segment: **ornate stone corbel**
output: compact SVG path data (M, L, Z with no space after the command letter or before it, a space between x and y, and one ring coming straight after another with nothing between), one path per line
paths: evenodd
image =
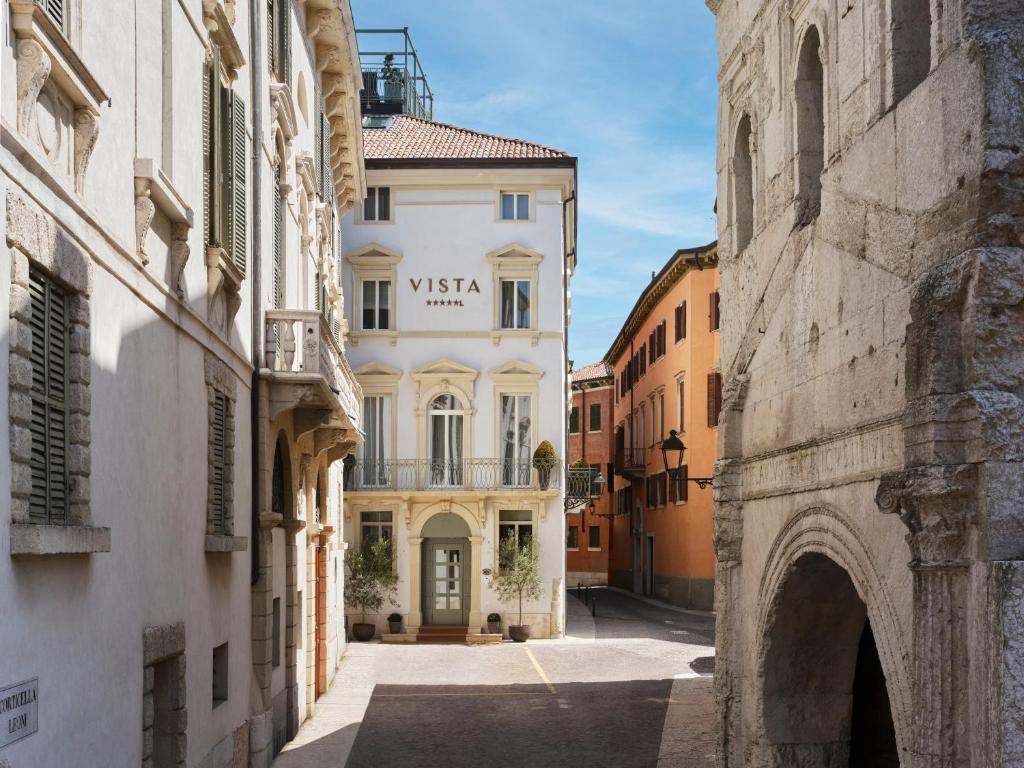
M75 111L74 118L74 168L75 172L74 179L76 192L83 195L84 191L86 169L97 138L99 125L98 115L86 108L80 108Z
M135 192L136 246L138 255L143 264L148 264L149 258L145 250L145 243L146 237L155 215L156 207L151 196L151 179L135 176Z
M209 309L209 322L226 335L229 331L241 303L240 291L242 280L241 274L223 249L214 245L207 250L207 266ZM222 304L223 314L219 314Z
M17 43L17 118L19 132L26 137L31 135L36 122L36 105L38 97L51 72L51 62L50 58L40 43L33 39L23 39Z
M181 283L184 269L190 254L190 247L187 239L191 227L186 223L175 223L172 227L170 253L172 288L180 298L184 298L184 289Z

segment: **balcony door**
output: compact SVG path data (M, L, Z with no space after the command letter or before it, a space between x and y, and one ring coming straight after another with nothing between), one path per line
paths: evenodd
M531 398L527 395L502 395L501 398L502 482L504 486L522 487L530 485L531 459Z
M461 487L463 483L463 439L465 412L461 402L455 395L444 394L436 397L431 404L429 414L429 484L433 487Z
M364 396L363 404L365 440L361 446L360 481L363 487L387 487L391 485L390 471L391 441L391 420L390 395Z

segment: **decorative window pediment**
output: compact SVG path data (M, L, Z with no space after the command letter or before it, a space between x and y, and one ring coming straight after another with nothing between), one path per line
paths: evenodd
M545 257L539 252L516 243L512 243L489 252L485 257L492 266L493 280L493 328L492 339L495 345L500 344L502 337L529 337L535 346L539 341L538 312L539 264Z
M395 302L397 283L397 267L403 255L374 242L349 253L346 258L352 269L354 290L352 298L354 325L360 332L352 335L352 343L358 345L359 333L390 337L392 345L397 343L397 309Z
M220 48L221 62L230 81L237 79L238 71L246 62L243 51L233 30L234 14L234 3L229 0L203 0L203 20L209 34L211 42Z
M516 382L533 383L539 380L545 373L541 368L520 360L514 360L488 371L490 378L503 383L512 383Z
M388 385L395 384L402 376L402 371L378 362L371 362L357 368L353 372L357 379L366 391L368 387Z

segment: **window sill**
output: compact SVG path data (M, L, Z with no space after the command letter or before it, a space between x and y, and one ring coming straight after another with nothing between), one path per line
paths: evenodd
M208 553L228 553L246 551L248 546L248 537L214 534L207 534L205 538L205 551Z
M349 332L348 339L353 346L358 346L360 340L367 339L387 339L391 346L396 346L398 341L399 333L396 329L361 329Z
M531 346L538 346L541 334L540 332L532 329L498 329L491 332L492 342L494 346L499 346L503 338L515 339L516 338L528 338L531 342Z
M106 552L111 550L111 537L110 528L102 527L67 525L25 524L14 523L10 527L11 556L79 555Z

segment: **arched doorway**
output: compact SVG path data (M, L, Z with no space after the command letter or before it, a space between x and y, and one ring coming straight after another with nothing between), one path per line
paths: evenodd
M897 768L899 761L888 691L865 606L847 572L828 556L812 553L801 556L792 567L776 599L774 616L764 640L763 678L763 738L766 764L831 768L845 764L853 768Z
M424 525L422 531L422 560L421 593L423 620L425 625L468 625L471 601L471 550L469 526L460 516L449 512L442 512L431 517Z
M298 551L295 539L296 526L295 499L290 449L287 434L282 431L278 435L275 445L272 464L270 504L271 512L282 516L283 537L278 534L274 546L284 547L285 593L283 597L284 611L272 611L273 626L271 636L274 648L273 655L280 654L282 641L285 670L285 719L283 733L275 733L275 752L279 750L285 742L294 738L299 729L298 693L297 636L300 605L296 569ZM280 624L283 620L283 631Z

